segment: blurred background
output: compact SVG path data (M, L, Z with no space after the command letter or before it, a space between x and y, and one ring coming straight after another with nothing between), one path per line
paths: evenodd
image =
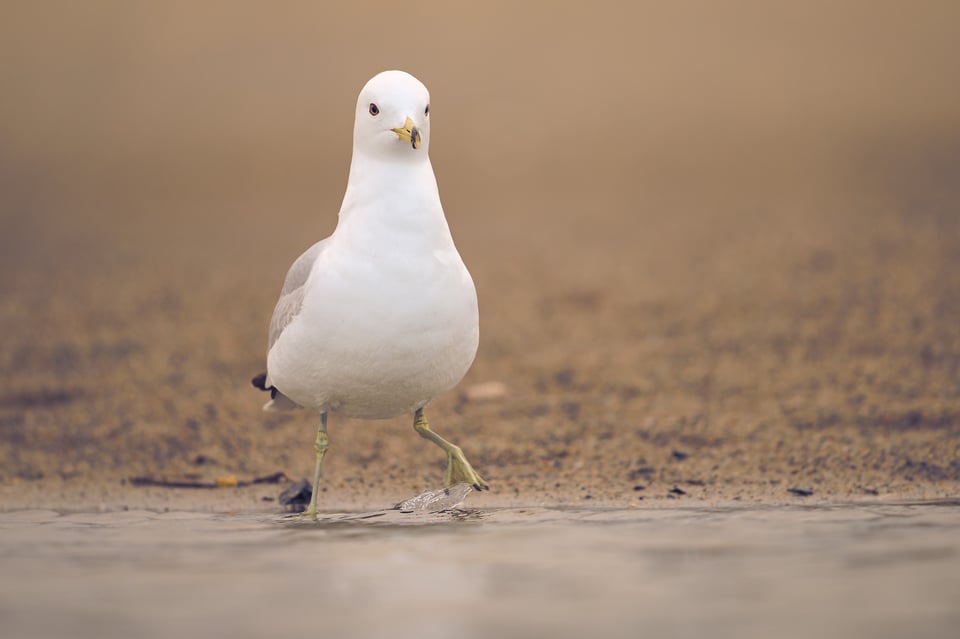
M459 443L502 498L631 500L676 488L699 497L779 496L796 483L826 494L932 494L960 487L960 175L960 85L957 81L960 6L953 2L728 2L455 3L43 2L7 6L0 27L0 371L0 483L48 480L111 482L133 474L310 472L314 416L266 416L247 380L263 368L267 324L287 266L304 248L332 232L347 176L355 95L370 76L397 67L417 75L432 91L433 161L453 235L477 283L481 307L481 351L463 386L499 380L508 393L496 401L475 402L456 391L434 402L433 425ZM334 420L326 476L345 496L370 491L392 498L440 481L443 463L402 419L366 424Z

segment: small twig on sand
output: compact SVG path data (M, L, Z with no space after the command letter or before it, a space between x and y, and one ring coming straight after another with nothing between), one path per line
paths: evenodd
M218 477L211 481L205 481L188 477L173 478L169 477L140 476L129 478L130 483L135 486L145 487L147 486L173 488L206 489L212 489L230 487L244 487L256 484L275 484L290 480L284 472L280 471L269 475L254 478L250 480L238 480L232 475Z

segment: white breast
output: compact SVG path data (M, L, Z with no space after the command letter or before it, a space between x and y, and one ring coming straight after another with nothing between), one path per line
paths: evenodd
M362 418L385 418L411 412L458 383L471 365L477 349L479 333L477 299L473 281L456 250L444 221L441 229L400 224L395 228L367 224L339 227L315 265L308 280L302 311L285 330L267 356L271 381L286 395L301 405Z

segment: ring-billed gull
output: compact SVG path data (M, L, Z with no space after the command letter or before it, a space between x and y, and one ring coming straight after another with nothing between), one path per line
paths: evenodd
M282 410L300 406L320 411L320 424L315 442L316 462L312 497L305 515L315 519L321 465L328 446L327 412L367 419L389 418L413 412L415 431L447 452L446 486L465 482L480 490L488 486L467 461L460 448L431 431L423 411L430 399L452 388L464 377L476 354L479 335L478 308L474 283L454 244L444 214L428 152L430 140L430 105L428 89L409 73L388 70L373 77L360 92L355 113L353 152L348 182L335 231L302 254L289 269L270 324L266 372L254 378L253 385L272 394L264 410Z

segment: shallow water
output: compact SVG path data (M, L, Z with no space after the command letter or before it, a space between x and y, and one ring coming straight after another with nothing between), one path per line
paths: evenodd
M317 525L281 516L219 515L172 512L57 513L43 510L0 513L0 615L4 637L154 637L215 635L245 637L308 635L330 637L578 637L591 634L607 637L793 636L954 637L960 628L960 503L821 507L721 507L615 510L510 509L415 515L392 511L324 516Z

